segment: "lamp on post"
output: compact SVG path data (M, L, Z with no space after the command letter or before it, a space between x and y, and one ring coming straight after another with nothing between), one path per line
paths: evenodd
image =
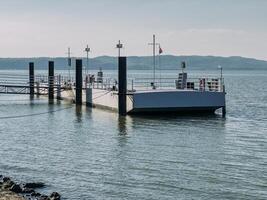
M85 73L86 75L88 73L89 59L89 53L91 50L87 44L87 48L86 46L85 51L87 55L87 63Z

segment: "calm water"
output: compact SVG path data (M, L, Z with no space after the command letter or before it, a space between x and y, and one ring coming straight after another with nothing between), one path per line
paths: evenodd
M227 91L227 116L225 120L219 116L195 117L131 117L121 118L115 113L84 107L80 109L64 102L47 105L47 99L37 99L30 101L28 96L0 95L0 174L8 175L23 181L42 181L49 185L42 192L49 193L56 190L63 195L64 199L161 199L239 199L246 200L267 198L267 71L225 71ZM208 72L192 71L194 75L202 74ZM133 72L142 76L141 72Z

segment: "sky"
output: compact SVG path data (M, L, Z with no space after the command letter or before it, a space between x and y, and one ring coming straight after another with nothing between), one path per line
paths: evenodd
M153 41L151 36L155 33L157 42L161 45L164 54L183 55L240 56L267 60L267 0L0 0L0 57L39 57L43 56L60 57L66 56L67 48L71 48L72 56L78 57L85 56L84 48L88 44L91 49L90 57L105 55L117 55L116 45L119 39L125 45L121 55L130 56L146 56L152 54L152 48L147 44Z

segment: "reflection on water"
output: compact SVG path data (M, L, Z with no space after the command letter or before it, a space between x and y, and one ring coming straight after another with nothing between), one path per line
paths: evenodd
M54 99L48 99L48 104L54 104Z
M77 122L81 123L79 122L82 122L82 108L84 108L80 105L76 105L75 109L76 107L75 112L76 110L75 114L76 112Z
M127 117L129 121L129 117L121 116L119 116L118 119L118 129L119 135L127 135Z
M225 119L218 115L206 116L153 116L134 116L120 117L113 112L79 106L71 105L63 101L59 102L55 100L53 104L48 104L47 98L35 98L30 101L28 96L0 95L0 174L12 176L19 180L30 181L42 181L48 185L43 192L59 191L66 199L189 199L238 199L242 200L259 199L265 199L267 195L266 188L267 177L266 173L267 153L266 147L267 137L266 133L267 127L267 88L262 88L258 92L259 84L267 83L266 75L249 72L243 78L244 72L242 76L237 74L226 76L227 90L227 102L228 112Z

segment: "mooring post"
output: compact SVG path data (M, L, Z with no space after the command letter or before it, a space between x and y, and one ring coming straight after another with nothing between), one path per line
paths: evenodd
M75 83L76 89L76 105L82 105L82 87L83 83L82 76L82 59L76 59L76 85Z
M88 76L90 75L86 75L85 85L86 97L86 106L92 107L93 105L92 94L92 90L91 85L88 85L90 77Z
M38 82L40 81L36 82L36 93L38 97L40 94L40 82Z
M49 100L53 100L54 98L54 63L53 61L49 61L48 66L48 81L49 87L48 92Z
M30 92L30 96L34 96L34 79L35 81L34 72L34 64L35 63L31 62L29 64L29 82Z
M61 98L61 75L58 75L58 79L57 92L57 99L60 100Z
M127 95L126 97L127 89L127 61L126 57L119 57L118 60L118 97L119 95L118 104L118 109L119 115L126 116L127 112Z
M92 107L93 106L92 93L92 89L93 88L89 87L87 88L86 89L86 104L88 107Z
M222 108L222 116L225 117L226 115L226 102L224 102L224 106ZM223 92L225 96L225 85L223 85Z

